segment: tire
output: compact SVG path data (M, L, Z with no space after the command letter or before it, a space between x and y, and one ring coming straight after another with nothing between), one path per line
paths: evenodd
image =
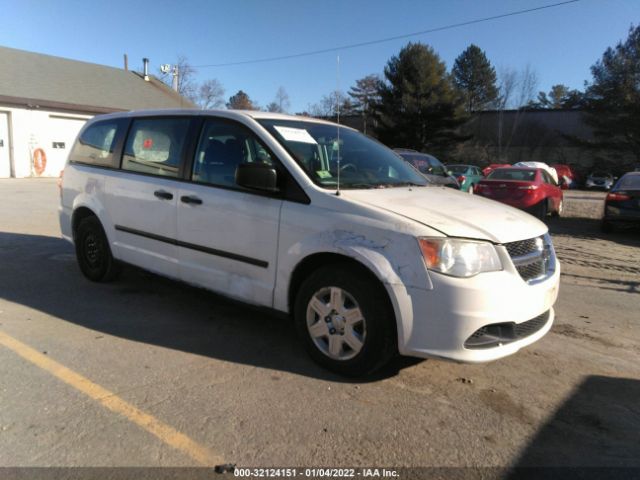
M541 201L534 207L534 209L533 213L535 217L542 221L545 221L548 213L548 203L546 199Z
M96 282L107 282L112 280L117 276L120 271L120 266L115 260L112 255L108 241L101 224L97 217L91 216L81 220L77 228L75 236L75 247L77 260L81 271L89 280Z
M474 185L470 185L468 189L468 193L472 195L474 194Z
M323 266L309 276L302 284L295 299L294 316L297 331L309 354L316 362L329 370L345 376L354 377L361 376L372 372L384 365L397 351L397 333L395 320L386 292L383 287L358 269L338 264ZM349 321L349 314L354 319Z
M555 216L559 218L562 216L564 210L564 206L563 199L561 199L556 212L555 211Z

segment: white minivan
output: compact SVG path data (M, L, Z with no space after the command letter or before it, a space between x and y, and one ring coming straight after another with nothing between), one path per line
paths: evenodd
M395 353L420 357L440 357L466 362L485 362L509 355L545 336L553 322L560 270L546 225L528 214L500 203L432 184L388 148L350 128L315 119L252 111L171 110L118 113L94 117L81 131L64 170L59 211L62 236L74 243L80 270L93 282L113 279L123 262L249 303L289 313L310 355L323 366L345 375L361 375L380 367Z

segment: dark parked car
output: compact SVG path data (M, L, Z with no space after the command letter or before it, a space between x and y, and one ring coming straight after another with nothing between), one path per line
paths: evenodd
M393 150L406 161L412 165L421 172L431 184L453 188L460 189L460 185L454 176L449 175L445 166L435 157L429 154L423 153L408 149L395 149Z
M591 173L587 178L585 182L585 187L589 189L610 190L615 182L615 178L612 174L605 172L596 171Z
M602 230L606 232L611 232L615 225L622 224L640 226L640 172L633 172L623 175L607 195L605 202L605 210L602 225Z
M494 169L488 177L477 184L475 194L499 201L528 212L542 220L546 218L548 214L561 215L563 208L563 194L561 189L547 171L541 168L532 168L511 167Z

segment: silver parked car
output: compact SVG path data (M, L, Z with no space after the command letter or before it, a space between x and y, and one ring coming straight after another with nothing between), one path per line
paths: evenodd
M598 171L591 173L587 178L584 186L588 189L601 189L607 191L611 189L615 181L615 179L613 175L609 173Z

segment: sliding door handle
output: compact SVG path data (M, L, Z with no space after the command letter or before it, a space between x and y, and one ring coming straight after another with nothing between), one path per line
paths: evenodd
M162 190L158 190L154 192L154 196L160 199L165 200L169 200L173 199L173 194L169 192Z

